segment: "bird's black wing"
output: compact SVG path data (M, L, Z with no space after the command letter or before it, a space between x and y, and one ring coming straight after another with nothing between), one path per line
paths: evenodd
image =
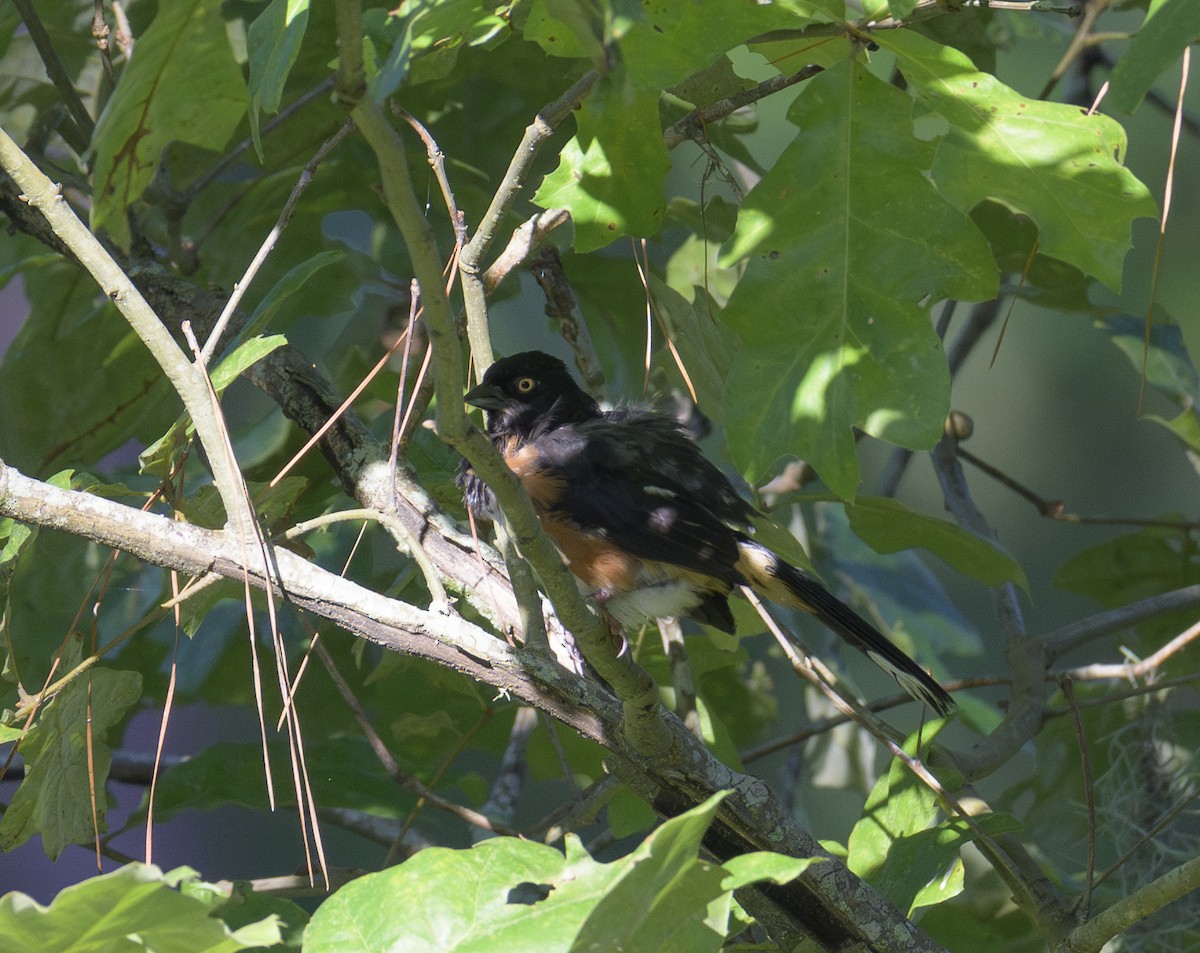
M627 409L612 412L595 420L557 428L534 441L544 463L564 485L554 510L586 531L602 533L614 543L642 559L667 563L715 577L734 586L744 581L735 568L740 556L738 544L745 536L753 510L736 492L728 480L671 419L651 412Z

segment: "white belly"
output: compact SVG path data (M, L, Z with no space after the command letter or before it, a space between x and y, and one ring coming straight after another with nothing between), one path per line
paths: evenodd
M661 618L681 618L688 615L701 601L701 594L682 581L665 581L646 586L629 592L600 597L602 607L626 629L635 630L647 622Z

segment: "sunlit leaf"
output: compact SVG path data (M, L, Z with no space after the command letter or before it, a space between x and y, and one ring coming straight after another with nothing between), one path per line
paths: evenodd
M719 804L719 795L693 810L666 822L628 856L604 865L590 858L574 835L567 835L566 856L551 847L510 838L492 838L467 851L428 849L396 868L363 877L341 889L316 912L306 933L305 950L314 953L345 949L348 943L363 953L395 949L398 942L408 949L429 951L536 950L540 953L594 949L718 951L726 924L710 922L710 905L726 897L733 887L762 878L784 883L800 874L810 861L752 855L727 869L699 860L699 843ZM386 898L404 895L418 915L395 917Z
M877 42L897 55L897 63L919 101L950 124L931 173L942 195L966 212L985 199L994 199L1028 215L1039 227L1039 251L1067 262L1116 289L1120 286L1123 261L1131 243L1131 223L1135 218L1155 215L1155 204L1145 186L1122 164L1126 145L1126 133L1114 120L1099 114L1087 116L1077 107L1024 97L991 75L977 71L965 56L911 32L880 31Z
M740 421L729 433L732 451L751 481L765 473L785 446L796 449L840 497L853 497L859 476L852 426L907 448L929 447L939 438L949 398L949 374L923 302L929 297L987 298L995 292L998 274L984 239L971 221L941 198L923 172L934 162L935 145L914 136L910 98L849 61L811 80L788 114L800 132L744 202L735 234L723 256L726 263L747 258L746 271L726 307L725 318L743 340L726 384L727 416Z
M133 862L113 872L82 881L61 891L47 908L16 891L0 897L0 929L6 953L95 953L106 950L153 950L162 953L231 953L252 947L269 946L281 940L276 916L270 915L233 931L213 915L210 905L176 890L177 877L162 874L159 868Z

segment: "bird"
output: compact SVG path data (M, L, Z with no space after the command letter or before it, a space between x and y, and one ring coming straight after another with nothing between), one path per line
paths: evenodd
M577 384L561 360L541 351L526 351L495 361L463 399L485 413L485 431L529 496L543 528L556 545L584 593L593 597L609 617L629 631L658 618L690 618L732 634L736 628L728 597L744 585L781 606L806 611L892 676L911 696L945 716L955 704L944 688L884 635L814 578L753 538L753 518L759 514L673 418L643 405L623 405L606 411ZM491 491L464 460L458 480L468 507L479 518L502 518Z

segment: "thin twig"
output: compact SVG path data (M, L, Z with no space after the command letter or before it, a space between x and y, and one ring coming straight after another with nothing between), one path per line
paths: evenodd
M569 212L561 207L540 211L516 228L504 250L499 254L483 274L484 293L489 295L504 279L529 258L551 232L570 220Z
M482 272L482 262L495 238L501 222L510 211L538 154L558 126L591 91L599 80L599 74L594 69L579 79L562 96L543 107L527 128L491 201L474 234L463 248L458 262L462 276L467 335L478 374L482 375L493 360L487 317L485 282Z
M1161 615L1181 609L1190 609L1200 606L1200 583L1150 597L1113 610L1106 611L1066 625L1043 636L1049 658L1053 661L1091 640L1138 624Z
M111 31L105 18L103 0L94 0L93 17L91 31L93 40L99 53L104 76L110 88L115 85L116 79L112 61L111 49L109 41Z
M644 290L647 318L646 362L645 367L646 378L645 385L648 390L651 361L652 341L652 330L651 319L658 325L678 370L686 386L693 405L699 405L699 397L685 364L671 335L668 327L655 303L647 277L650 272L650 266L647 243L643 238L640 243L640 258L635 247L635 264Z
M557 249L551 244L540 249L531 266L532 273L542 290L546 301L544 310L547 316L558 320L560 333L572 351L576 364L590 393L599 400L605 400L607 389L605 378L586 322L580 312Z
M932 791L945 811L960 817L974 835L976 845L987 858L996 872L1013 892L1015 900L1042 925L1062 922L1068 916L1057 897L1045 891L1038 891L1004 849L982 829L972 813L933 776L921 761L902 749L902 737L890 726L876 718L840 689L837 678L819 659L809 654L802 657L797 651L795 636L782 628L748 586L740 588L776 639L795 671L818 689L838 711L862 727Z
M296 875L286 875L234 881L224 880L215 882L212 886L229 896L239 896L246 891L260 896L268 896L284 898L321 897L363 875L366 871L347 868L331 868L329 883L316 888L307 878Z
M801 729L739 753L743 764L748 764L789 747L802 744L813 738L831 731L851 721L850 716L839 713L811 722ZM1010 679L999 676L980 676L973 678L961 679L943 683L946 690L952 694L971 689L1007 685ZM902 691L888 697L864 704L865 709L875 714L908 704L915 703L916 699L907 692Z
M1098 953L1108 940L1171 903L1184 897L1200 887L1200 856L1175 868L1123 898L1071 932L1056 949L1056 953Z
M688 139L699 141L707 139L706 126L726 117L741 108L809 79L823 71L826 67L810 63L791 75L773 77L748 90L744 90L704 108L695 110L663 131L663 140L669 151Z
M40 57L49 77L65 104L70 117L60 131L64 139L79 156L86 152L94 132L94 123L55 49L52 42L33 5L32 0L14 0L14 4Z
M239 281L234 286L234 290L209 335L199 357L200 364L205 367L210 363L226 327L233 316L250 284L290 221L302 195L314 178L317 167L354 128L352 122L347 121L337 132L323 143L305 166L283 207L276 223L266 237Z
M409 306L407 322L404 331L400 334L404 345L400 360L400 371L398 377L388 464L391 482L394 486L403 432L413 405L406 399L407 379L410 366L412 342L418 314L420 297L419 286L416 281L411 280L409 290Z
M358 508L323 514L290 527L283 535L287 540L295 539L317 529L341 522L354 521L372 521L380 523L399 539L404 541L407 550L420 570L429 590L435 611L441 607L449 605L449 598L440 577L416 535L393 514L366 508Z
M254 137L248 137L233 147L179 194L172 203L184 208L191 204L204 190L242 156L254 146ZM278 112L273 118L261 126L260 137L264 137L286 122L307 105L319 97L329 92L333 84L333 78L327 78L310 90L302 94Z
M542 602L534 575L504 525L496 525L495 529L497 546L502 554L521 617L521 633L523 644L529 647L549 647L549 640L542 611ZM475 524L473 514L470 521L474 530Z
M1049 665L1044 643L1026 633L1015 587L1010 583L993 590L993 601L1000 629L1005 639L1005 655L1013 673L1011 700L1002 722L993 730L984 743L955 753L956 762L967 778L973 780L987 775L1004 764L1035 735L1041 725L1048 693L1045 679ZM952 435L945 435L932 452L935 469L947 505L961 526L987 539L996 540L996 535L974 502L957 456L958 446Z
M409 112L394 102L391 105L393 113L409 124L422 140L426 147L427 159L438 183L455 235L456 249L460 252L466 240L466 227L463 214L458 208L445 168L444 154L428 129Z
M1151 88L1146 95L1146 100L1159 111L1172 115L1178 111L1178 102L1172 102L1157 89ZM1115 66L1115 59L1105 50L1097 48L1092 48L1087 52L1091 60L1111 71ZM1185 110L1181 113L1183 127L1194 137L1200 138L1200 116ZM1093 39L1101 35L1093 34Z
M405 341L402 335L391 346L342 402L312 434L304 444L276 474L268 484L272 488L276 486L338 422L372 381L388 364L392 356Z
M1085 0L1080 21L1072 38L1039 95L1038 99L1045 99L1075 60L1086 50L1091 32L1097 18L1111 6L1111 0Z
M605 773L575 799L564 804L523 831L522 836L529 838L539 837L545 843L554 843L561 839L565 833L578 830L594 821L598 813L621 788L620 780L614 775Z
M433 789L439 784L450 767L458 758L494 713L493 709L487 707L473 726L459 737L455 746L443 759L441 765L436 769L427 785L420 785L429 793L419 795L416 803L403 822L395 840L389 849L382 866L387 867L396 862L412 827L426 803L445 808L446 803L460 812L468 810L459 807L451 802L436 803L442 799L432 793ZM504 825L492 822L481 814L470 810L469 814L484 819L487 823L486 829L493 832L507 835L512 833ZM461 814L462 818L473 824L466 814ZM413 783L420 784L413 778Z
M1071 677L1082 680L1095 680L1113 678L1133 680L1145 678L1154 674L1170 657L1183 649L1200 636L1200 622L1180 634L1146 658L1135 663L1106 665L1093 664L1075 669L1069 673Z
M1138 402L1138 415L1142 413L1147 382L1154 308L1166 230L1173 194L1177 155L1183 117L1183 108L1190 70L1191 47L1187 46L1183 49L1180 84L1172 131L1161 216L1150 279L1150 285L1144 322L1144 336Z
M174 610L173 642L168 681L156 745L147 798L144 861L147 865L153 863L153 829L158 777L161 770L166 733L173 704L177 680L179 647L179 635L182 628L181 609L177 604ZM179 595L178 573L170 572L170 584L173 597Z
M400 787L412 793L432 806L455 816L467 823L493 833L510 834L514 832L503 824L495 823L481 813L443 798L419 780L403 770L375 729L353 690L338 669L336 663L322 643L317 643L313 650L325 668L343 701L351 712L381 765Z
M112 7L116 28L114 39L118 49L125 56L126 60L131 60L134 51L135 41L130 24L123 3L119 0L112 0Z
M959 446L958 453L960 457L1032 504L1043 517L1061 522L1080 525L1099 525L1145 527L1156 527L1181 530L1190 532L1200 530L1200 522L1187 520L1176 520L1148 518L1089 516L1068 512L1063 501L1055 499L1047 499L971 452Z

